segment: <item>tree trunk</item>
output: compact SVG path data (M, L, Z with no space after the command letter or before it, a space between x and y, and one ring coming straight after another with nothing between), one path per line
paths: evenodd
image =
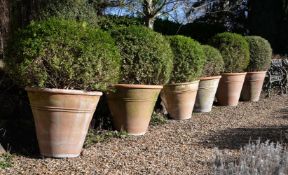
M0 59L3 59L4 55L4 48L6 44L6 40L7 40L10 27L9 18L9 0L0 0Z
M154 28L155 18L153 17L149 17L145 16L144 18L144 22L145 26L146 26L151 29L153 30Z
M144 21L145 26L146 26L151 29L153 29L154 28L155 16L153 13L153 0L144 0L143 5Z

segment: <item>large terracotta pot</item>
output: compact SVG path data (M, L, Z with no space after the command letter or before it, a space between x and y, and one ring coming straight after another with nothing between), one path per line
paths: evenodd
M26 88L28 95L34 118L36 129L36 133L41 155L49 157L62 158L76 157L80 155L90 122L99 100L102 93L100 92L88 92L76 90L48 89L30 88Z
M192 113L194 106L196 98L199 82L200 81L193 81L195 82L183 83L175 84L165 85L161 94L161 98L171 118L178 120L182 120L189 119L192 117Z
M111 112L113 124L116 130L121 131L126 131L130 135L144 135L147 131L149 125L156 101L163 86L151 85L143 85L117 84L112 86L114 90L107 94L108 100L108 104Z
M213 104L215 97L215 96L221 76L215 76L211 77L205 77L200 79L199 86L198 90L195 104L194 108L194 112L210 112L212 109Z
M216 95L217 100L219 104L219 105L226 106L237 106L239 101L240 96L243 85L245 79L246 73L224 73L223 72L222 77L219 83L218 89Z
M247 73L244 84L242 90L240 99L244 101L252 101L254 102L259 101L263 85L266 74L266 71L260 71L258 72L247 72Z

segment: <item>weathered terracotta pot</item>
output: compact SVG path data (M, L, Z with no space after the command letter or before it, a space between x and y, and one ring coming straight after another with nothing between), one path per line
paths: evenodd
M245 80L246 72L244 73L223 73L219 83L218 89L216 95L217 100L219 104L219 105L226 106L237 106L239 101L240 96L244 81Z
M252 101L254 102L259 101L263 85L266 74L266 71L260 71L258 72L247 72L247 73L244 84L242 90L240 99L244 101Z
M212 109L213 104L215 97L215 96L221 76L215 76L211 77L205 77L200 79L199 86L198 90L195 104L194 108L194 112L210 112Z
M200 81L193 81L195 82L183 83L175 84L165 85L161 94L161 98L171 118L178 120L182 120L189 119L192 117L192 113L194 106L196 98L199 82Z
M112 86L114 90L107 94L108 100L108 104L111 112L113 124L116 130L121 131L126 131L130 135L144 135L147 131L149 125L156 101L163 86L151 85L143 85L117 84Z
M88 92L76 90L48 89L32 88L26 88L33 114L35 123L37 137L41 155L48 157L65 158L76 157L80 155L90 122L99 100L102 93L100 92Z

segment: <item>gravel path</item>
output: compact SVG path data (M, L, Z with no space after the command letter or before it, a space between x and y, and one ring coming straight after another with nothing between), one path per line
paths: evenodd
M246 144L251 140L256 140L260 137L264 140L268 139L274 141L286 142L285 132L288 128L288 109L286 112L287 96L274 96L270 98L263 98L259 103L246 103L240 102L239 107L214 107L212 112L208 114L193 114L192 120L180 121L175 121L171 120L166 124L159 126L151 126L148 133L143 137L114 138L102 143L98 143L84 150L82 157L71 159L51 159L31 158L19 155L12 155L13 166L4 170L0 170L0 174L9 174L14 175L23 174L27 175L42 174L72 175L77 174L110 174L112 175L123 174L193 174L198 175L211 173L212 169L213 153L213 148L216 147L227 150L232 154L237 154L240 147Z

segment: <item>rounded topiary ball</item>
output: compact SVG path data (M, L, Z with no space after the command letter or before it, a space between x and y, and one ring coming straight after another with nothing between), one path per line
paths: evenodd
M202 75L203 77L208 76L213 76L218 75L222 72L224 71L224 62L221 54L218 49L215 48L208 45L204 45L202 46L206 57L206 59L203 70Z
M172 50L174 55L173 64L173 70L171 74L170 83L179 83L190 82L196 80L201 76L203 68L203 66L205 62L205 55L202 48L201 44L194 40L190 38L182 36L176 35L177 36L166 37L169 39Z
M211 42L210 42L212 46L216 47L220 52L223 58L225 66L224 67L224 72L228 73L232 73L243 72L247 67L250 61L249 51L249 47L248 43L244 37L238 34L226 32L215 35L212 39Z
M265 71L270 67L272 56L272 49L270 43L265 39L259 36L247 36L246 39L249 44L250 50L250 63L247 68L247 71Z
M168 41L160 34L155 32L148 28L140 26L130 26L128 27L122 27L115 30L111 31L112 36L116 39L116 44L120 50L122 61L121 71L122 77L120 83L133 84L161 85L167 83L170 77L170 74L172 70L172 63L173 55Z
M17 33L9 43L7 55L5 59L6 69L20 85L27 86L45 88L71 89L88 90L98 90L105 91L108 84L115 83L119 80L120 59L120 55L114 41L109 34L100 30L92 28L83 23L79 23L75 21L53 18L46 20L32 23L24 29Z

